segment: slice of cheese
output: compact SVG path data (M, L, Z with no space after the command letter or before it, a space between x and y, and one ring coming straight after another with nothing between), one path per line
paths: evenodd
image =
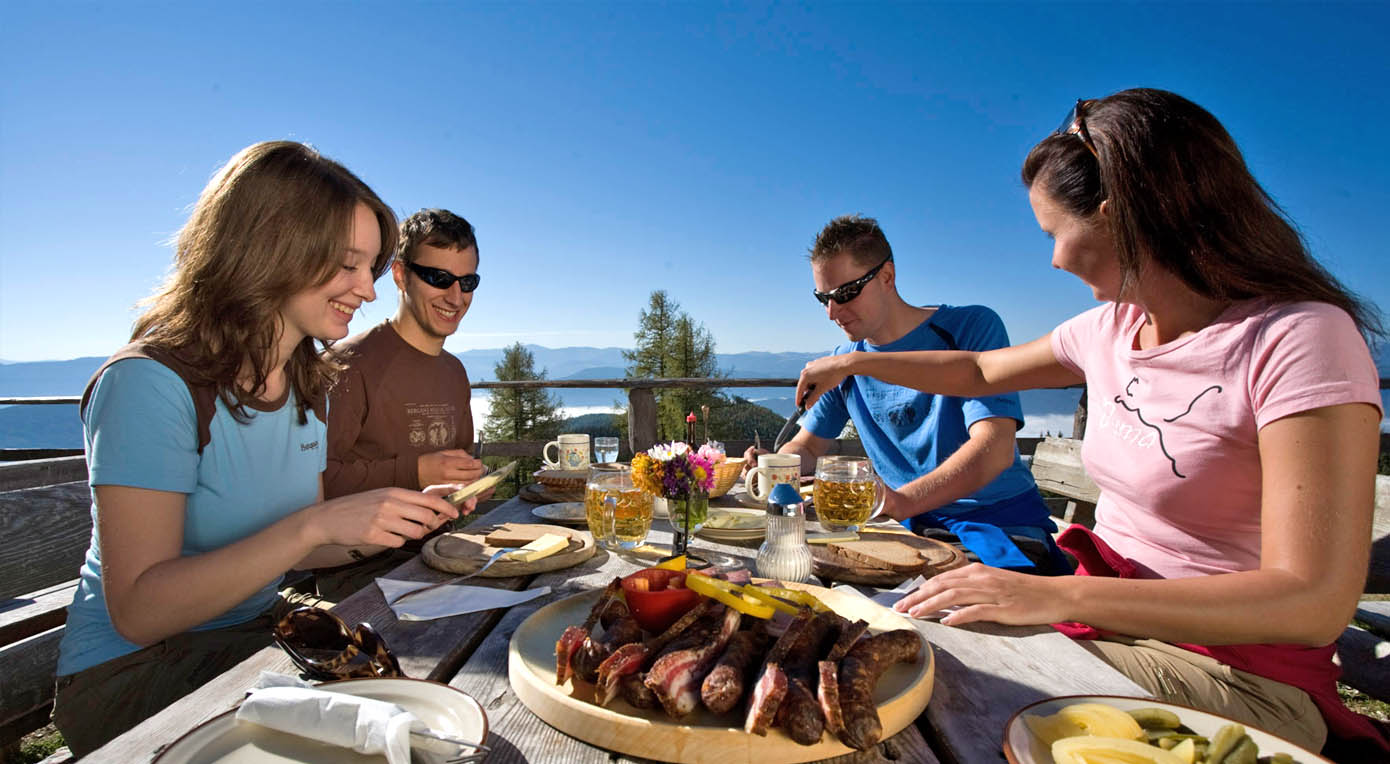
M807 543L812 544L822 544L839 543L856 541L860 538L857 533L850 531L843 531L839 532L833 532L811 533L806 534Z
M548 533L518 549L508 554L508 559L524 562L534 562L564 550L569 545L569 538L562 535Z

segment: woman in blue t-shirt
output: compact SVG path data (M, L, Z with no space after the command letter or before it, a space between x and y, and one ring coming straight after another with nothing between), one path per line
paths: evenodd
M299 143L264 141L242 150L212 177L177 239L174 270L135 324L131 343L102 365L84 395L82 412L93 504L93 534L61 645L54 719L74 753L86 754L267 644L278 585L287 570L337 565L426 534L458 514L435 487L423 493L393 487L324 502L320 475L325 465L324 394L336 368L331 352L322 356L317 345L345 337L354 310L375 297L373 281L387 268L397 240L396 218L378 196L346 168Z

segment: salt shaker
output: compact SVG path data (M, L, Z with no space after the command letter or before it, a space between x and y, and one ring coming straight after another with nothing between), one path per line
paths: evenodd
M766 513L767 537L758 550L756 565L759 576L790 582L806 583L812 579L812 559L810 549L805 538L804 504L798 491L790 484L782 483L775 486L769 496Z

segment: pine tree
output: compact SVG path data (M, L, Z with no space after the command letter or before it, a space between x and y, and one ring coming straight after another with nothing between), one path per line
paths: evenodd
M663 289L651 292L648 308L640 313L638 330L634 333L635 349L622 352L629 365L625 373L630 377L667 378L702 377L719 377L714 340L710 332L680 309L679 305ZM659 440L684 440L686 435L685 417L687 413L699 410L701 405L710 405L713 409L727 402L711 388L662 388L655 391L658 417L657 434Z
M486 442L541 440L549 440L557 434L561 421L560 400L546 389L503 388L493 390L490 401L490 411L482 431ZM545 371L536 372L534 355L518 342L505 349L502 359L494 367L495 378L500 381L541 380L546 378ZM527 457L520 460L512 481L514 493L529 476L542 465L539 457ZM504 457L484 458L492 468L508 461Z

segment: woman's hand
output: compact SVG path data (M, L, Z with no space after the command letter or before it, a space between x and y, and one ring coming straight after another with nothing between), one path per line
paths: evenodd
M400 488L383 488L342 497L316 505L307 525L312 545L334 544L347 546L370 545L392 547L401 547L407 539L420 539L446 522L459 516L459 510L442 498L449 486L432 486L429 493Z
M944 625L955 626L978 621L988 621L1012 625L1037 625L1069 620L1063 607L1059 582L1065 582L1067 578L1029 575L974 563L964 567L936 575L893 605L893 610L921 618L946 609L955 609L940 620Z
M468 498L460 505L455 505L460 516L470 515L476 508L478 502L486 500L491 497L496 488L490 488L480 494ZM466 486L461 483L432 485L424 489L424 493L433 496L446 497ZM448 521L447 517L444 522Z
M851 368L853 353L820 357L805 364L799 378L794 399L799 407L811 408L821 395L839 385L845 378L853 373Z

